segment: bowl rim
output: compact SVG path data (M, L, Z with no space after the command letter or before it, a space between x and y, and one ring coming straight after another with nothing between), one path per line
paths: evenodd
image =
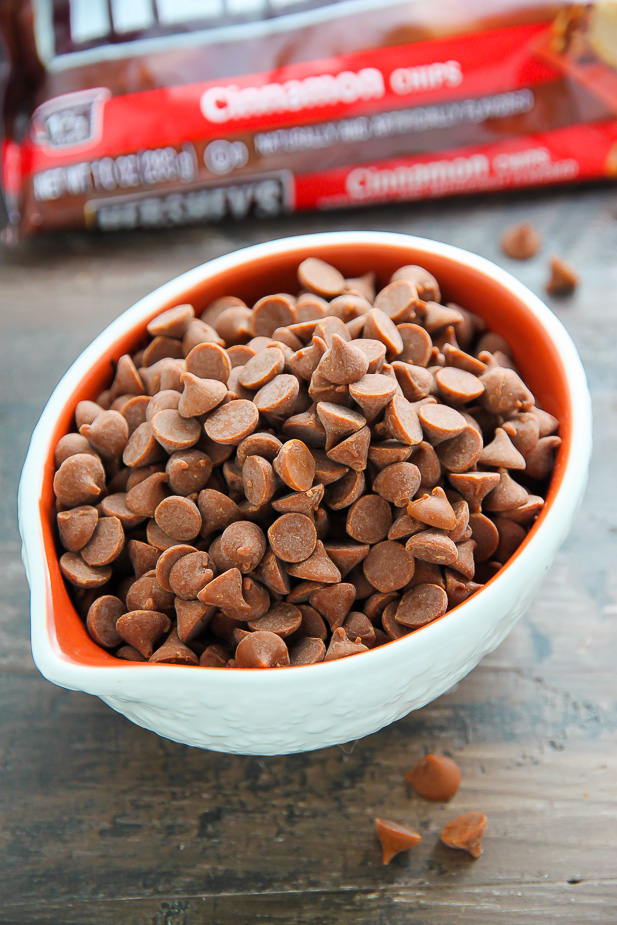
M61 685L102 695L119 696L125 688L160 686L179 683L178 671L182 671L182 684L202 685L216 683L234 690L261 684L276 690L306 676L304 671L267 671L212 669L193 670L181 665L156 665L156 673L145 671L149 663L123 663L116 666L83 664L61 652L48 630L49 603L48 586L50 578L44 546L39 501L46 460L59 408L64 407L81 379L107 348L155 313L157 308L214 275L276 253L290 253L312 246L322 248L344 244L368 246L372 245L413 248L469 267L507 289L535 315L559 355L567 384L571 424L571 438L560 485L542 521L497 574L477 593L438 620L392 642L400 660L413 657L413 649L425 644L433 648L447 642L448 627L471 618L479 598L485 606L491 597L496 605L506 577L523 579L527 563L532 561L545 536L566 517L572 516L586 478L592 448L591 403L584 369L573 341L560 320L543 301L508 272L487 259L458 247L418 236L401 233L369 231L338 231L290 236L244 247L200 264L156 288L119 315L77 357L53 391L35 427L21 475L18 496L18 516L22 545L22 556L31 592L31 642L35 663L45 677ZM292 666L342 674L356 670L358 656L305 666ZM393 656L393 645L387 644L360 654L367 668Z

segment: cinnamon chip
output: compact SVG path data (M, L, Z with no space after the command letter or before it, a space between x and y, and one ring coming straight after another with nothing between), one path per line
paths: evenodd
M405 776L406 780L420 796L427 800L444 802L450 800L459 789L461 781L461 773L457 764L451 759L445 756L429 754L417 762L414 766Z
M422 838L420 834L413 830L385 819L375 818L375 825L376 833L382 845L382 857L384 865L388 865L394 856L409 849L420 842Z
M517 260L526 260L531 258L536 255L542 244L541 237L537 230L528 222L523 222L519 224L506 229L501 240L502 249L507 256Z
M349 508L346 521L346 531L351 538L359 542L373 545L385 539L392 524L392 513L388 502L380 496L367 494L363 496Z
M165 470L168 477L168 487L173 493L185 496L191 495L203 489L211 476L213 467L212 461L208 455L199 450L193 449L192 450L175 452L168 459Z
M397 326L403 342L403 349L399 355L398 359L408 364L421 367L426 367L430 359L432 347L432 342L429 334L423 327L415 323L404 323Z
M226 646L219 644L213 644L206 647L200 657L199 664L203 667L223 668L227 665L231 658L231 652Z
M325 444L325 432L315 409L311 407L307 411L296 414L289 417L284 421L282 429L284 435L293 438L297 438L304 442L307 446L316 447L323 447Z
M209 414L204 426L205 432L211 440L224 445L237 445L256 429L259 419L259 411L251 401L239 399L225 404Z
M541 510L544 505L544 499L540 496L528 495L526 500L518 507L503 511L503 516L516 522L517 523L525 525L534 520L536 516Z
M109 650L122 644L122 638L116 628L117 621L125 611L124 605L120 599L112 595L103 595L95 599L89 609L86 620L86 624L90 637L99 645Z
M423 490L434 487L439 481L441 477L441 463L433 446L426 441L422 441L420 444L413 448L412 461L419 469L421 476L421 487Z
M373 481L373 488L375 492L397 507L403 507L410 503L420 485L421 477L419 470L413 463L405 462L397 462L383 468Z
M342 577L344 577L364 559L368 553L370 548L368 544L363 544L339 542L340 543L328 543L325 548L327 553L330 558L340 570Z
M450 565L457 560L457 548L453 541L446 535L434 529L427 529L413 535L407 540L405 549L414 557L430 563L442 565Z
M299 381L294 375L282 374L276 376L259 390L254 397L255 407L264 414L283 415L290 413L294 406L299 393Z
M512 415L503 425L503 429L507 433L516 449L525 457L533 450L537 443L540 436L540 427L538 419L536 415L530 412L523 412Z
M393 362L392 367L403 395L408 401L417 402L437 392L435 378L430 370L397 360Z
M198 495L198 506L202 520L202 534L207 535L218 530L222 530L236 520L241 519L240 510L234 501L221 492L214 489L205 489Z
M368 362L368 367L367 374L378 374L383 368L386 356L386 347L382 342L366 337L362 337L352 340L353 345L363 352L367 358Z
M202 519L200 511L196 504L187 498L179 496L172 496L163 499L157 506L154 514L157 525L169 536L180 542L185 542L193 539L198 536L202 526Z
M425 404L420 408L418 416L424 432L433 444L452 439L462 433L466 426L466 420L460 412L446 405L435 403L431 404Z
M231 362L225 350L216 343L199 343L188 354L186 358L186 371L200 378L218 380L225 384L231 371Z
M414 629L423 626L443 615L446 611L448 604L446 592L436 584L424 583L415 586L403 596L396 608L395 618L398 623Z
M341 577L340 571L328 556L323 545L322 541L318 539L313 553L305 560L297 564L292 564L287 567L288 573L294 577L315 581L327 583L335 583L340 581Z
M456 516L442 488L437 487L432 490L431 494L425 494L408 505L407 510L408 514L415 519L427 525L448 531L453 530L456 526Z
M483 562L491 559L495 552L499 543L499 533L493 521L479 511L470 515L470 525L472 533L472 538L475 543L474 556L475 562Z
M437 455L442 466L450 472L459 473L468 470L481 460L483 449L482 434L472 425L467 424L463 430L457 436L439 443L436 448Z
M393 440L387 440L380 443L371 443L368 456L369 461L379 470L396 463L407 461L414 451L412 447L405 445Z
M528 497L528 492L510 476L507 469L503 468L499 470L499 483L487 496L484 502L484 509L488 512L501 512L510 510L516 508L525 503Z
M105 470L98 456L82 453L77 453L64 460L56 472L53 484L55 494L59 502L67 508L71 508L92 503L98 501L103 492L105 485Z
M467 600L472 594L481 589L483 585L473 581L467 580L460 575L454 572L449 569L445 569L446 588L445 588L448 600L448 607L453 608Z
M107 460L112 460L118 457L123 453L129 438L129 429L127 421L120 412L112 410L107 410L97 415L91 424L83 424L80 429L80 434L86 437L92 448Z
M122 457L124 464L130 467L141 467L153 464L165 458L165 450L155 437L151 422L147 421L137 427L129 438Z
M269 501L275 493L276 483L272 464L261 456L251 455L245 459L242 469L243 490L248 501L253 504L262 505Z
M479 377L485 373L487 368L486 364L476 358L471 356L458 348L446 343L442 349L443 355L447 365L470 373L477 377Z
M118 558L124 546L125 538L124 530L121 521L116 517L100 517L90 539L81 550L81 556L88 565L95 567L106 566Z
M483 448L478 458L479 464L502 468L525 469L526 465L525 459L512 443L508 435L502 428L498 427L495 431L493 440Z
M381 622L383 629L389 640L395 640L403 637L411 632L410 628L399 623L395 618L398 602L398 597L395 601L391 602L385 607L381 616Z
M369 428L365 426L355 433L343 440L333 448L327 451L328 458L334 461L348 467L355 471L363 471L366 467L371 435Z
M237 446L236 457L238 465L242 466L248 457L252 455L258 455L270 462L274 460L280 451L283 445L281 441L271 433L263 432L257 432L248 436Z
M348 614L345 620L343 627L349 639L355 642L358 638L361 643L365 645L369 648L373 648L376 643L377 637L375 628L365 614L359 611L353 611Z
M262 529L256 524L246 520L240 520L229 525L223 532L220 538L220 548L223 555L232 567L237 567L243 573L252 572L260 563L267 549L266 538Z
M144 518L140 515L136 514L129 509L126 504L126 492L119 492L111 494L104 498L100 504L100 510L102 514L111 517L117 517L120 521L125 530L133 528L142 523Z
M391 278L391 282L401 279L405 279L411 281L415 285L419 298L424 301L429 300L439 301L441 297L439 284L435 277L423 267L415 265L406 265L395 271Z
M251 330L254 336L271 336L276 328L293 323L295 318L292 302L286 294L276 294L278 295L267 296L255 303L252 313Z
M75 552L83 548L92 536L97 525L99 515L95 507L88 505L82 505L71 510L58 513L57 520L60 540L66 551Z
M290 664L289 652L285 643L277 634L267 631L257 631L250 634L242 639L236 650L236 659L240 668L262 668L283 667Z
M110 566L89 566L78 553L66 552L60 558L59 563L61 571L65 578L72 584L80 588L97 588L105 584L111 578L112 572Z
M415 407L402 396L395 395L387 407L384 419L386 427L392 437L402 443L408 445L415 445L420 443L423 438L421 425Z
M467 851L472 857L477 858L482 854L482 841L487 825L487 817L481 812L470 812L456 818L445 825L440 834L440 839L446 846Z
M494 363L480 378L485 388L480 400L481 405L493 414L507 415L533 405L533 397L515 370Z
M310 665L323 661L326 651L326 647L322 639L313 637L306 635L289 650L290 662L291 666Z
M126 593L126 609L130 611L135 610L153 610L168 613L173 609L173 594L167 591L159 585L154 572L148 572L131 583Z
M424 312L423 323L426 329L430 334L434 334L449 326L459 324L462 320L462 315L458 310L449 306L444 306L435 301L427 300L423 310Z
M392 282L378 293L374 300L374 307L386 313L397 325L415 315L414 309L419 301L417 289L411 280L401 279Z
M156 562L156 577L159 584L166 590L170 592L172 591L169 581L172 568L180 558L196 551L194 546L183 544L173 546L161 553Z
M537 443L534 447L527 455L525 459L525 464L526 474L533 479L546 479L552 470L554 463L554 454L561 444L561 439L555 435L545 437L540 437Z
M317 368L320 374L332 383L341 384L347 384L355 382L362 378L368 371L369 361L365 353L336 333L332 335L331 345L322 356Z
M358 431L366 425L366 418L356 411L330 402L319 402L316 406L316 412L323 426L326 439L325 448L327 452L349 435Z
M442 395L447 400L457 404L466 403L478 398L485 390L485 385L479 378L471 373L453 366L446 366L435 373L435 379Z
M562 296L571 294L576 288L579 282L579 277L575 270L564 260L560 257L555 255L550 260L550 276L546 284L546 290L549 294Z
M194 418L184 418L178 410L169 409L157 412L151 420L151 426L154 437L167 453L171 454L176 451L188 449L196 444L201 434L201 428L198 421Z
M146 572L154 569L161 554L160 550L146 543L134 539L130 539L127 544L128 555L136 577L139 578Z
M188 304L183 304L174 307L163 312L150 321L147 326L148 333L153 337L162 336L181 339L195 316L194 308Z
M168 583L170 590L176 595L176 599L188 601L197 599L198 594L215 576L210 564L208 553L204 551L194 551L179 557L177 561L173 564L169 572ZM168 550L162 553L161 559L170 551Z
M403 588L411 579L414 571L414 563L413 558L404 546L399 543L387 539L373 546L363 561L363 569L365 576L372 586L385 593Z
M307 491L311 486L316 473L315 459L305 444L301 440L293 439L285 443L273 462L274 469L278 476L291 488L295 491Z
M251 630L257 632L265 631L274 633L283 639L289 637L299 629L302 621L302 614L298 607L288 603L277 602L262 616L257 619L252 620L247 624Z
M117 620L116 629L121 638L127 643L138 651L147 659L152 655L156 641L171 628L171 621L166 614L150 610L137 610L125 613Z
M349 639L344 629L341 626L333 631L332 636L323 661L330 661L369 651L368 647L363 644L357 639L353 641Z
M160 663L187 665L198 665L198 659L196 655L179 637L176 629L174 628L163 644L152 655L148 660L152 663Z
M487 494L493 490L499 482L500 478L499 473L478 471L480 472L450 473L448 477L451 484L467 501L471 510L474 512L479 511L483 500Z
M286 513L279 517L270 527L268 531L268 537L272 550L278 558L285 562L295 563L305 561L313 552L317 542L317 536L314 523L309 517L301 513Z
M342 625L355 599L356 594L354 584L343 582L334 586L321 588L312 592L309 596L310 605L328 621L331 631Z
M380 341L385 345L388 357L393 358L400 354L403 349L403 342L400 334L393 320L384 312L374 307L367 315L363 327L363 335L368 338Z
M242 596L242 574L239 569L234 567L229 569L210 581L198 594L198 598L202 603L214 606L225 612L230 611L239 612L247 612L251 609Z
M242 369L239 379L241 385L248 389L257 390L283 372L285 365L285 358L282 350L274 347L256 353Z
M165 486L168 480L167 474L163 472L154 472L142 481L140 481L126 493L125 504L130 511L141 517L153 517L157 507L167 496Z
M181 415L188 418L205 414L219 405L226 396L227 390L225 383L213 378L200 378L189 372L183 372L180 377L184 388L177 407Z
M317 258L306 258L298 268L298 279L303 288L312 290L320 295L328 297L336 296L342 292L345 286L345 279L336 268Z
M373 420L389 403L395 395L397 388L396 382L389 377L380 373L368 373L356 382L350 385L349 394L360 407L365 417L369 421Z
M314 328L313 335L313 342L319 344L320 339L325 345L323 352L332 345L332 339L335 334L348 342L353 339L349 329L341 319L332 315L328 315L317 323Z
M78 431L82 424L88 423L92 423L97 416L103 409L98 403L87 400L78 402L75 411L75 421ZM86 445L86 450L77 450L77 452L84 451L88 451L93 452L90 447L86 438L78 434L66 434L58 441L54 455L54 461L57 468L65 458L73 453L68 453L63 457L60 452L62 447L75 441L80 441L82 445Z

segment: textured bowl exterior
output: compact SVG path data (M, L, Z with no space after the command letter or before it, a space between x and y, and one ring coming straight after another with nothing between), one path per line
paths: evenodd
M447 245L399 234L352 232L302 236L255 246L215 260L177 278L137 303L104 331L73 365L53 393L34 433L20 482L19 515L23 559L31 590L32 649L36 665L44 676L60 686L96 695L132 721L167 738L190 745L229 753L269 755L306 751L357 739L377 730L438 697L463 678L504 639L530 603L568 532L585 488L591 449L591 406L582 365L567 332L547 307L511 276L485 260ZM407 248L470 265L508 289L537 317L557 351L568 380L571 441L559 488L543 518L518 553L483 590L439 620L395 642L351 658L307 667L260 671L188 668L174 665L120 664L115 660L96 666L68 656L58 644L54 622L57 618L49 590L50 562L42 540L39 498L57 416L97 358L119 339L175 299L177 304L192 287L224 267L303 249L343 245Z

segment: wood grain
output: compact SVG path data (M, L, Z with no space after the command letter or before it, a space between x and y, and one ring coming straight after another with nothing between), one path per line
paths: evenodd
M0 597L0 923L184 924L257 922L335 925L449 925L454 921L484 925L544 922L613 924L617 919L617 684L615 666L617 632L617 496L614 486L617 451L617 195L614 188L599 187L285 218L275 222L113 237L55 236L0 254L0 293L3 357L0 367L0 554L3 564ZM391 727L343 749L270 759L223 756L176 745L134 726L96 699L55 688L38 675L30 659L27 588L20 560L15 505L18 478L32 428L50 392L68 365L102 328L140 296L181 271L238 246L286 234L341 228L369 228L417 233L463 246L497 261L542 295L547 253L558 252L581 270L583 284L571 299L550 302L576 341L588 373L595 411L595 452L588 492L572 532L531 609L504 644L453 691ZM463 786L450 806L426 804L405 790L403 774L428 749L453 755L463 770ZM484 855L477 861L438 845L438 832L446 820L469 809L481 809L489 816ZM424 839L414 851L382 868L371 821L376 813L419 827ZM535 222L546 242L542 256L528 263L511 262L500 253L498 239L505 226L522 218Z

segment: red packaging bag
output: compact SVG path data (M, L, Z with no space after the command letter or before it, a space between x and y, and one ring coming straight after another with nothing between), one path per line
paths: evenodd
M541 4L530 0L448 0L389 2L373 0L189 0L38 0L0 0L0 25L10 63L3 104L2 182L9 219L4 235L7 240L59 228L113 230L172 226L251 216L265 218L285 212L428 198L461 193L571 182L617 175L617 2Z

